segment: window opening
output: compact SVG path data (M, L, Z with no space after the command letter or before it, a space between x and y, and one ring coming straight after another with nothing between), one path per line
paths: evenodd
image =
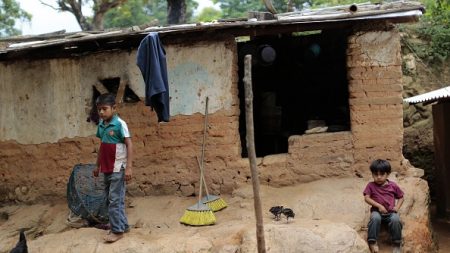
M288 153L288 136L307 134L311 132L327 132L348 131L350 128L348 83L346 69L346 59L347 37L346 32L340 31L336 32L324 31L312 33L254 37L250 40L238 43L238 62L240 110L241 110L239 127L242 149L242 156L247 158L245 119L245 96L243 80L244 58L246 54L252 54L252 69L255 142L256 154L259 157L271 154Z
M108 79L99 80L103 85L108 91L109 92L114 94L117 96L120 86L120 78L110 78ZM129 86L130 85L126 85L124 90L122 99L120 100L126 103L135 103L140 101L140 98L136 94Z
M97 108L96 103L96 101L97 97L101 95L101 94L97 89L95 86L92 86L93 93L91 101L91 107L88 118L87 117L87 122L92 122L98 125L100 119Z
M99 81L103 84L103 85L108 91L110 93L117 94L119 88L120 82L120 78L116 77L118 78L113 78L103 79Z
M126 85L126 88L125 88L123 101L126 103L136 103L140 101L140 99L135 93L129 86L130 85Z

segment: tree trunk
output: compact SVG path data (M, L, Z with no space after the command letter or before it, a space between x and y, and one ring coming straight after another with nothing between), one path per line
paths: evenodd
M102 0L94 1L93 12L94 10L94 15L93 20L91 25L82 12L82 8L83 2L82 0L58 0L57 2L59 10L64 11L68 11L72 13L75 17L80 26L83 31L94 30L103 30L104 26L103 27L104 21L104 15L110 10L126 3L129 0ZM53 8L50 4L49 6Z
M261 203L259 184L259 177L257 168L256 163L256 154L254 142L254 133L253 110L253 99L252 82L251 69L252 55L245 55L244 82L245 86L246 128L246 138L248 154L250 165L253 188L254 198L254 205L256 220L256 230L258 253L266 253L265 244L263 221Z
M83 14L82 11L82 1L80 0L58 0L57 2L60 11L67 11L72 13L75 17L80 27L83 31L92 30L92 26L87 20ZM49 5L50 7L55 8L53 7Z
M186 23L186 0L167 0L168 5L167 16L167 23L170 24L181 24Z
M104 28L104 17L105 13L102 13L96 12L93 18L93 30L103 30Z

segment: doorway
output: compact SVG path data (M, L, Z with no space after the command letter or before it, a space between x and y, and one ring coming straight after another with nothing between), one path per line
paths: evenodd
M322 30L313 32L254 37L238 44L239 83L238 83L240 103L240 133L242 149L242 157L247 157L245 119L245 95L243 79L244 73L244 57L248 54L252 54L252 66L254 126L256 155L260 157L272 154L288 153L288 137L294 135L301 135L316 125L326 126L325 131L329 132L346 131L350 130L349 97L346 64L347 32L341 31L328 31Z

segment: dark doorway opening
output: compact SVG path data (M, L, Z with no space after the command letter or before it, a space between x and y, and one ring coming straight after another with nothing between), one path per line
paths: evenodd
M302 135L317 122L324 126L326 132L348 131L350 128L348 84L346 66L347 32L343 31L319 31L314 33L301 33L282 35L254 37L247 41L238 43L239 74L240 120L240 133L242 148L242 156L247 158L245 119L245 105L243 77L244 73L244 57L248 54L252 54L252 69L255 141L256 155L259 157L271 154L288 153L288 138L292 135Z

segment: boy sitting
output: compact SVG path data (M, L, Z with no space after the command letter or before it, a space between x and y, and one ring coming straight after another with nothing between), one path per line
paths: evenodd
M370 220L368 224L368 239L369 247L372 253L377 253L379 250L377 242L380 228L382 222L388 223L391 239L394 244L394 253L401 253L402 233L402 226L398 212L404 200L403 198L404 194L403 192L397 184L388 180L388 177L391 172L391 166L389 162L385 160L379 159L372 162L370 169L372 173L373 182L368 183L363 193L364 194L365 202L371 205L371 213Z

